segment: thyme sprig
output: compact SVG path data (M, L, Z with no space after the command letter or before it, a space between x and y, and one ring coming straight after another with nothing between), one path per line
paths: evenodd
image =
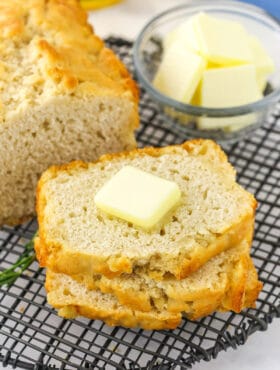
M18 277L28 268L35 259L36 258L34 248L34 240L37 234L37 232L33 237L24 247L24 252L12 266L0 272L0 286L6 285L10 285L15 282Z

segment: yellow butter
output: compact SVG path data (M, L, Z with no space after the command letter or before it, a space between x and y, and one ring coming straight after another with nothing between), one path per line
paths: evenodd
M120 218L146 229L150 229L161 220L172 207L177 204L181 196L180 189L176 183L159 177L131 166L125 166L106 183L98 192L94 198L95 203L98 208L112 215Z
M247 104L261 99L262 95L259 90L256 79L256 67L250 63L246 65L234 66L230 67L205 70L202 77L201 94L201 105L205 107L220 108L232 107Z
M181 102L188 103L190 102L201 79L206 63L199 55L197 55L186 48L182 48L181 43L173 43L167 51L163 54L163 59L153 82L154 86L162 93L172 98Z
M249 36L248 38L250 47L252 51L253 57L253 62L256 67L257 79L258 85L262 93L265 88L267 83L268 76L272 73L273 73L275 69L275 65L272 59L267 53L263 46L257 38L253 36Z
M210 62L224 65L228 65L252 62L253 57L248 42L246 29L240 24L229 20L224 20L210 16L205 13L201 13L195 18L194 25L197 39L199 43L199 52Z
M249 65L244 65L222 68L206 70L203 75L201 87L201 102L202 106L213 108L224 108L244 105L259 100L262 96L257 83L256 76L256 66L247 64ZM200 117L197 122L199 129L208 129L229 128L229 131L234 131L235 129L239 129L254 123L255 115L250 114L240 117L211 118L209 117Z
M163 41L163 45L164 51L168 50L175 42L177 43L181 43L182 47L185 48L189 49L191 51L198 53L199 51L199 45L197 39L196 33L194 27L194 20L195 20L197 16L194 16L186 21L166 35Z

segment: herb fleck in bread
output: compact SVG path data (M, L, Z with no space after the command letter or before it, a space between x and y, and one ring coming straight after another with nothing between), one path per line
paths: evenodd
M54 271L71 275L79 273L90 276L94 273L100 273L111 278L125 272L130 274L136 267L145 267L153 278L161 279L167 274L171 274L178 279L182 279L200 267L208 260L222 251L239 244L248 233L252 234L256 202L253 196L240 187L235 181L235 171L228 162L226 156L217 144L209 140L192 140L181 145L162 148L146 148L120 154L103 156L99 161L92 163L75 162L68 165L53 167L44 173L39 182L37 193L37 209L39 224L39 237L35 244L36 253L41 266L47 266ZM111 217L97 209L93 201L95 193L122 167L128 164L162 177L176 182L182 191L182 202L164 221L151 231L145 231L135 227L126 221Z
M99 319L104 321L109 325L119 325L127 327L140 327L147 330L158 329L172 329L178 326L181 320L181 314L169 312L165 310L160 311L153 307L149 312L145 312L130 308L120 304L114 296L110 294L105 294L95 290L88 290L83 284L79 283L68 275L55 273L51 270L47 270L46 286L48 303L59 310L58 314L66 318L74 318L78 316L85 316L92 319ZM207 315L216 310L221 311L235 309L227 304L234 301L230 296L230 290L226 307L223 301L219 296L215 299L205 299L197 300L193 306L185 313L192 318L196 318ZM257 295L262 285L257 280L256 273L251 263L248 282L246 286L244 303L242 308L254 306L254 300L251 299Z
M0 104L0 225L7 223L17 223L34 214L35 195L37 181L41 173L51 165L64 163L74 160L94 160L105 153L131 149L135 147L134 130L138 124L137 103L137 89L124 66L93 32L91 26L87 24L87 16L75 0L14 0L4 1L0 0L0 45L1 49L0 76L1 99Z

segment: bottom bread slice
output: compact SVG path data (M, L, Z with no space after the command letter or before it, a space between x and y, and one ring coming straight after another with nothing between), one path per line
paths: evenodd
M90 290L84 285L78 282L68 275L56 273L49 270L47 271L46 286L48 303L58 310L59 315L66 318L74 318L78 316L84 316L93 319L99 319L112 326L139 327L148 330L172 329L177 327L181 323L182 314L178 312L174 313L166 310L159 310L154 307L148 312L132 309L119 303L117 299L111 294L102 293L100 290ZM194 319L207 315L215 311L221 311L234 310L234 307L229 307L234 300L231 296L232 292L229 290L226 297L222 297L214 299L209 299L202 297L194 302L190 310L183 313L188 317ZM249 272L245 289L245 295L242 308L254 306L255 301L262 286L258 281L256 272L252 262L249 265Z
M88 275L72 275L73 278L84 285L89 289L95 290L99 289L104 293L109 293L114 295L121 304L140 311L149 312L153 307L160 311L165 310L173 313L186 312L192 317L192 311L197 317L197 312L201 311L200 307L209 302L216 307L223 301L223 307L238 312L242 309L243 305L245 288L248 274L248 267L250 259L249 250L250 240L244 239L238 246L224 252L213 258L198 270L182 280L178 280L172 277L167 278L161 281L151 278L149 273L142 269L138 269L132 274L124 274L121 276L110 279L102 275L95 275L89 278Z
M111 326L140 327L149 330L172 329L177 327L181 320L181 313L160 312L156 310L149 312L144 312L130 309L130 308L120 304L114 296L110 294L105 294L97 290L88 290L85 285L78 282L66 274L55 273L51 270L47 270L46 282L47 298L49 304L58 310L58 314L63 317L70 319L80 316L84 316L89 318L102 320L107 324Z

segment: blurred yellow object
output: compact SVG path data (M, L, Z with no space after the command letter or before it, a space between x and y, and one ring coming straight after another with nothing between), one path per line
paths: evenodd
M87 10L91 10L98 9L100 8L109 6L122 1L123 0L80 0L82 7Z

